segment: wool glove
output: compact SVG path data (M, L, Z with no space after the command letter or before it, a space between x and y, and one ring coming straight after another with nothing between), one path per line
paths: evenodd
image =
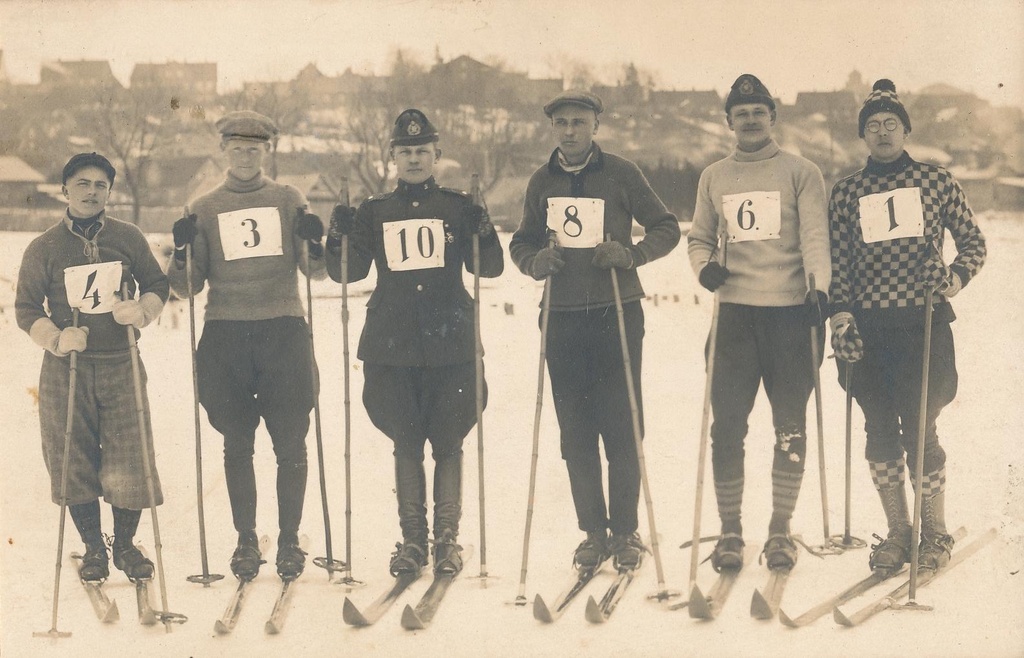
M723 285L730 273L728 269L713 261L709 261L702 269L699 274L698 279L700 284L709 291L713 292Z
M73 352L80 352L85 351L87 344L87 340L89 331L89 327L67 327L61 331L56 344L56 354L59 356L65 356Z
M324 232L324 226L322 220L316 215L311 213L307 213L304 208L299 207L297 211L294 229L296 236L308 242L309 256L315 259L323 258L323 246L321 242Z
M132 299L116 302L112 309L113 318L118 324L135 326L135 328L142 329L158 317L163 308L163 300L154 293L145 293L137 300Z
M480 237L481 241L489 241L497 234L486 210L482 206L475 204L466 207L462 212L462 220L470 234L475 233Z
M186 245L192 244L198 233L196 214L192 213L175 221L172 228L172 233L175 247L174 258L178 263L184 263L186 259L185 252Z
M916 273L916 280L927 288L948 298L955 296L961 290L962 282L959 276L947 266L943 262L939 256L933 253L930 257L920 265Z
M350 235L353 230L355 222L356 208L339 204L333 209L327 235L326 246L333 253L339 253L343 235Z
M532 277L537 280L541 280L561 270L565 263L560 257L560 248L557 246L550 246L542 249L537 252L529 268L529 272Z
M836 357L849 363L855 362L861 359L864 354L863 342L857 329L854 317L850 312L838 312L830 318L831 336L831 344Z
M612 268L623 269L629 269L633 267L634 263L634 259L631 252L627 247L616 241L606 241L597 245L595 249L592 261L592 265L598 268L607 270Z
M817 290L809 290L805 297L806 319L808 326L824 326L826 316L825 314L828 307L828 297L824 292Z

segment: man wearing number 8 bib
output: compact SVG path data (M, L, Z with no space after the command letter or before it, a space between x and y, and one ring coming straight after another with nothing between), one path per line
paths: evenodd
M823 314L830 276L825 189L821 173L811 161L780 149L771 132L776 120L775 103L767 88L753 75L743 74L734 82L725 104L727 123L736 136L737 147L731 155L708 166L700 176L692 229L688 236L688 255L701 285L717 294L720 304L711 396L713 423L711 430L712 464L722 535L711 557L714 570L742 568L744 545L740 516L744 483L744 440L748 430L747 421L762 381L771 406L775 438L772 467L772 512L764 552L768 569L792 569L797 552L789 528L802 482L806 450L806 409L818 363L812 363L810 326L819 326L819 342L823 336ZM815 290L808 286L813 275Z
M167 272L174 292L185 299L190 294L185 266L187 245L192 244L192 294L209 285L202 336L196 351L199 397L211 425L223 435L225 479L238 541L229 565L238 579L254 579L262 562L256 531L257 488L253 464L255 433L262 419L271 438L277 463L276 485L279 533L276 566L280 577L292 580L303 572L305 554L297 543L308 473L306 439L316 393L309 331L299 294L297 269L314 278L325 277L321 240L324 227L317 216L305 213L306 200L296 188L276 183L264 175L261 167L277 128L269 118L252 111L234 111L216 121L229 166L223 184L191 202L185 216L174 223L175 254Z
M349 235L348 264L349 282L367 277L371 264L376 264L377 284L367 304L366 321L359 341L358 356L364 363L363 402L372 423L394 442L396 490L402 539L390 561L391 574L418 573L427 562L428 536L424 447L429 440L435 464L433 478L433 566L436 573L456 573L462 569L461 547L456 543L461 515L463 440L476 423L474 302L463 285L462 270L473 271L472 234L479 235L481 277L498 277L504 269L503 249L485 210L462 192L438 186L432 172L440 153L437 131L420 110L408 109L397 117L389 142L398 177L396 190L368 198L357 211L339 205L334 212L327 241L327 268L333 280L341 281L341 235Z
M946 531L944 513L945 453L938 441L935 422L942 408L954 399L958 383L951 327L955 316L949 301L980 271L987 253L984 238L959 184L945 168L914 161L902 147L911 129L910 119L890 80L877 81L859 113L859 132L871 154L864 169L836 183L832 191L829 210L833 272L831 322L840 383L845 386L848 369L853 393L865 416L866 454L873 483L881 498L888 525L888 536L872 549L869 566L875 570L894 572L909 560L913 538L905 487L906 464L915 464L919 431L926 292L934 293L924 444L919 569L936 570L948 562L954 539ZM944 236L947 229L954 239L957 255L948 267L942 260Z
M546 345L546 360L560 433L561 454L566 464L579 528L588 534L575 551L574 562L580 568L595 568L610 556L618 569L638 568L645 549L637 532L637 512L641 480L611 275L608 270L615 267L620 287L626 342L631 363L641 436L643 431L641 369L644 318L640 300L645 296L636 271L641 265L668 254L680 240L680 227L634 163L603 151L594 140L603 106L599 98L587 92L565 91L542 108L551 121L552 136L557 145L548 162L532 175L527 188L522 221L510 244L510 254L520 271L540 281L550 276L550 312ZM606 507L599 447L602 438L608 462L608 503ZM634 219L645 228L645 237L634 246L631 235ZM549 236L556 242L548 247Z
M62 220L30 243L24 254L17 285L16 308L17 324L45 349L39 383L39 406L44 458L51 480L51 499L60 505L65 434L70 390L70 353L77 353L72 424L66 491L70 514L86 546L78 574L85 581L102 581L109 575L107 549L101 531L99 497L103 497L113 508L114 538L111 549L115 566L133 580L153 577L153 565L132 543L143 508L151 507L143 466L142 440L147 441L149 454L154 455L144 366L140 362L143 409L147 437L140 437L127 324L136 331L158 318L169 293L168 282L139 228L106 215L104 210L116 173L108 159L95 153L82 153L70 158L62 173L63 191L68 200L68 211ZM162 504L161 488L152 462L156 504ZM135 298L120 300L122 281Z

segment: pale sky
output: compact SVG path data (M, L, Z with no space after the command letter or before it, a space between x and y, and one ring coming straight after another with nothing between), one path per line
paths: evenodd
M859 70L867 82L889 76L902 91L944 81L1000 105L1024 105L1024 0L889 0L881 2L791 0L785 1L589 0L0 0L0 46L7 75L16 82L38 82L40 62L59 59L107 59L119 79L126 83L136 62L217 62L221 91L237 88L243 80L291 79L310 61L330 76L350 68L360 73L383 72L396 47L411 51L426 63L432 62L436 46L445 59L465 53L482 60L497 58L534 77L559 77L565 60L583 61L610 84L622 64L630 61L655 75L659 88L713 88L724 94L740 72L756 73L775 95L790 103L800 90L828 90L842 87L852 69Z

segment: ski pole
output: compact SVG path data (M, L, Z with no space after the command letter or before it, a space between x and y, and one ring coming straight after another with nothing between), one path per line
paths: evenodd
M193 259L192 244L188 243L185 247L185 263L189 308L190 352L191 356L195 437L198 522L202 573L188 576L187 581L201 584L205 587L209 587L210 583L223 579L223 574L211 574L209 570L205 528L201 427L200 403L198 387L195 306L192 266ZM186 209L185 217L189 216Z
M72 636L70 631L59 631L57 626L60 580L65 532L67 501L67 483L70 449L73 426L77 379L77 351L71 351L69 358L69 388L67 406L61 474L60 515L52 610L52 621L50 631L34 632L32 636L39 637L64 638ZM73 308L72 327L77 328L79 320L79 308Z
M810 341L811 365L815 403L820 487L823 522L824 543L819 546L812 546L808 549L812 554L821 557L843 553L842 549L835 546L832 541L829 529L829 519L824 442L822 399L819 365L820 354L818 344L819 334L816 322L810 328ZM815 290L815 278L813 274L808 274L809 289L812 294Z
M317 566L326 570L330 581L335 571L341 571L345 569L345 563L333 559L329 510L327 497L320 409L319 400L319 380L316 363L313 326L313 305L311 281L311 261L308 244L303 253L305 270L308 333L309 337L310 370L314 393L314 424L317 448L319 479L320 490L325 532L326 556L314 558L313 563ZM297 210L298 217L304 216L306 210L300 206Z
M651 548L655 562L658 591L649 597L661 601L677 596L679 592L669 592L666 587L657 534L653 505L645 463L639 417L639 411L625 326L624 313L616 267L609 269L611 278L617 318L627 393L630 407L633 437L639 465L641 483L643 491L651 537ZM612 235L608 234L605 241L612 242Z
M699 441L693 531L690 545L691 551L688 590L692 591L696 584L698 566L700 562L699 553L703 492L712 398L712 392L720 310L720 295L715 291L713 301L711 324L708 341L705 385ZM724 233L721 237L722 245L721 267L726 266L728 236Z
M846 459L845 470L845 517L844 534L840 536L832 536L830 541L832 545L845 550L850 549L863 548L867 545L864 540L851 536L851 482L852 442L852 377L853 363L849 362L845 366L844 380L846 396L845 401L846 405L845 432L845 455Z
M483 412L484 380L483 349L481 327L480 283L480 240L478 232L474 231L472 235L472 254L474 293L475 375L475 394L477 429L479 510L480 524L480 573L478 577L483 580L484 586L488 577L486 556L484 454ZM471 195L473 204L483 207L483 201L478 174L472 174Z
M926 291L922 367L921 391L918 422L918 431L916 439L916 454L914 476L914 489L915 493L911 551L911 561L908 602L904 605L912 608L931 609L927 606L922 606L916 602L919 561L919 550L923 494L924 449L926 429L930 368L930 356L932 329L933 301L933 292L930 288Z
M528 565L529 545L533 513L539 448L539 437L542 412L544 381L544 372L546 360L546 344L550 313L550 294L552 279L550 273L545 279L541 308L541 320L540 353L538 369L538 379L532 441L532 449L527 509L525 525L520 582L517 596L515 600L515 605L524 606L528 603L525 594ZM553 247L555 243L554 235L549 232L547 247Z
M165 631L169 633L173 623L184 623L187 619L183 614L169 612L168 607L167 591L162 558L162 545L160 536L152 462L153 457L149 449L149 434L147 423L139 354L134 326L129 324L125 326L128 339L131 362L136 412L140 441L144 474L146 483L154 535L154 546L159 578L162 610L157 613L157 617L165 626ZM121 300L129 300L128 283L122 280L121 291Z

